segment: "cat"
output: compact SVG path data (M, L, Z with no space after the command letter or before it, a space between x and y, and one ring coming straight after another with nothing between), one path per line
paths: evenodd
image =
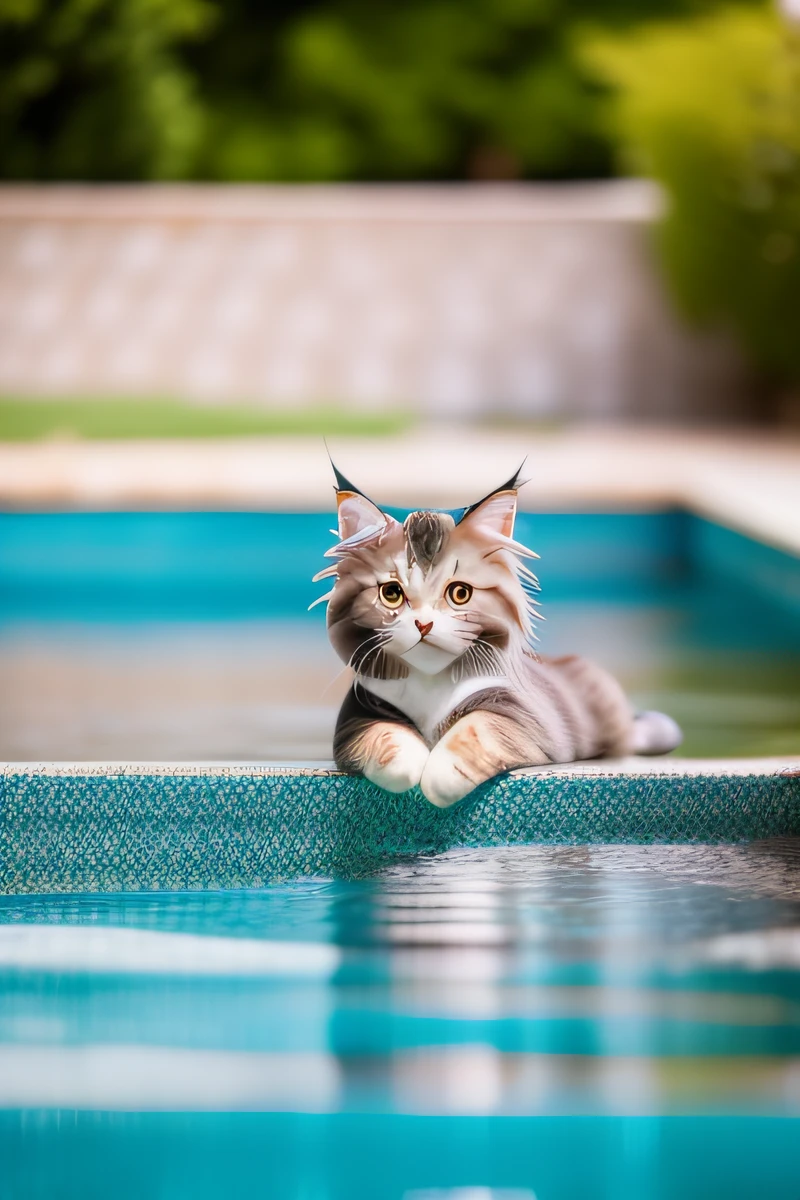
M361 775L389 792L400 793L417 786L434 806L449 807L482 783L509 769L609 756L668 753L681 743L681 731L670 717L653 711L634 715L620 685L605 669L577 656L546 658L532 650L538 581L522 560L539 556L513 539L520 472L476 503L455 513L423 510L411 512L402 523L383 511L335 468L339 542L325 554L336 561L313 578L335 580L332 589L314 603L327 602L327 630L333 649L354 672L354 682L341 707L334 735L334 757L339 770Z

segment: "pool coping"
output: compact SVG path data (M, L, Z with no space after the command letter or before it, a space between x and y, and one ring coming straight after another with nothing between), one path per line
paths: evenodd
M684 509L800 557L800 435L795 431L679 429L672 427L606 427L578 425L557 429L526 427L512 431L423 425L407 434L386 438L331 438L331 450L343 470L380 503L406 508L423 505L442 509L461 505L490 490L527 456L520 506L525 511L642 510ZM47 508L236 510L322 512L334 510L331 472L322 438L284 436L197 440L0 443L0 508L18 510Z
M0 762L0 778L12 775L42 775L58 777L125 776L268 776L349 778L346 773L338 770L332 762L297 762L212 760L196 762L142 760L127 762L120 760L34 762L20 761ZM573 778L585 776L615 778L625 775L682 777L707 776L734 777L754 775L773 776L800 776L800 754L793 756L772 756L719 759L633 756L520 768L510 771L506 778L531 779L556 777Z
M613 760L515 771L492 780L450 809L436 809L417 790L396 796L328 767L267 763L9 763L0 767L0 894L100 892L248 888L305 877L365 877L409 856L434 854L461 847L537 844L739 842L800 835L800 756L742 760Z

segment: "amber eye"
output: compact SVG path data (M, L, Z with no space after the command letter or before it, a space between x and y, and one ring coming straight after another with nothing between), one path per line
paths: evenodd
M446 595L450 603L456 606L462 606L469 602L473 593L473 589L471 585L462 582L456 581L447 586Z
M381 600L384 605L391 609L397 609L405 602L405 595L401 586L395 581L389 581L380 585L379 594Z

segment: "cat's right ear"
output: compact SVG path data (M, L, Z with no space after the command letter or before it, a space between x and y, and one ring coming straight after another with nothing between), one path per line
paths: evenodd
M399 523L379 508L339 471L329 454L329 457L336 481L335 487L337 498L339 535L341 540L339 546L328 552L328 556L340 554L350 546L355 546L382 535L392 526L400 528Z
M359 492L336 492L336 498L338 503L339 537L345 542L362 533L366 538L373 533L379 533L386 523L386 515L365 496L360 496Z
M337 491L339 536L343 542L353 539L360 541L380 533L385 529L391 519L366 497L357 492Z

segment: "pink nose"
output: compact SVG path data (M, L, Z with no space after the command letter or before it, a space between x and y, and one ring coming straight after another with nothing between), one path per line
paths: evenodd
M431 631L433 624L432 620L425 624L421 623L418 619L415 620L415 624L420 633L422 639Z

